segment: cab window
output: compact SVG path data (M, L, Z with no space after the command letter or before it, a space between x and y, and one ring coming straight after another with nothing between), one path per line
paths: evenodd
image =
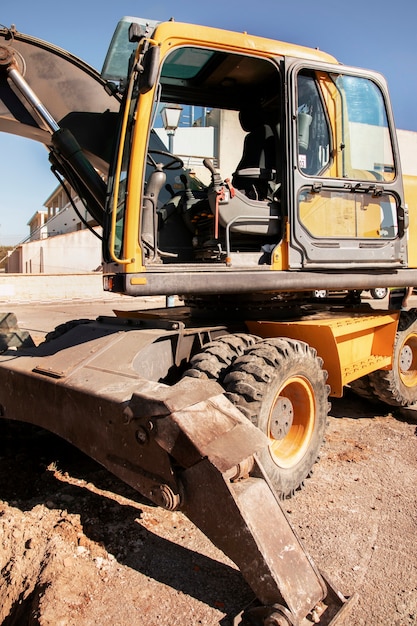
M314 74L300 73L298 77L298 98L297 121L298 151L298 162L300 170L307 175L320 175L326 170L330 160L330 136L329 125L323 101Z
M392 181L395 177L395 166L384 98L379 87L373 80L360 76L327 73L302 70L297 77L297 120L298 166L300 171L307 176L322 176L355 180Z

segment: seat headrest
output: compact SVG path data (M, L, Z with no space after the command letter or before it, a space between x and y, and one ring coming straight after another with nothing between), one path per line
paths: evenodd
M239 115L239 120L243 130L246 132L251 132L260 126L265 125L265 113L261 107L255 105L250 107L246 107L240 110Z

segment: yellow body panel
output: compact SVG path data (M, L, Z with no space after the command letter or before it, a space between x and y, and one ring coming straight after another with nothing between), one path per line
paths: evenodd
M160 45L162 54L178 46L189 44L233 51L238 51L248 54L253 54L266 57L285 56L334 63L338 63L334 56L319 50L285 42L237 32L185 23L175 22L162 22L156 29L153 35L153 41Z
M288 257L288 246L290 234L289 229L289 223L287 219L285 223L284 234L285 232L283 239L279 245L277 245L273 252L271 262L271 270L287 270L289 266Z
M250 321L246 323L250 332L263 337L286 337L303 341L314 347L324 363L323 367L328 373L328 383L331 389L330 395L342 398L344 385L378 369L390 369L392 364L392 351L398 324L399 312L375 313L370 314L353 313L349 316L345 313L339 315L335 313L319 315L313 318L289 322Z
M138 209L141 205L142 199L143 180L146 163L146 155L149 126L153 104L153 91L141 96L141 105L138 110L137 121L133 137L130 166L130 170L135 174L129 177L129 190L127 200L127 204L125 238L125 244L128 257L133 259L132 265L128 265L126 271L135 273L144 271L145 268L143 264L142 251L139 245L137 234L131 238L130 233L139 233L139 221L140 217Z
M380 206L378 200L372 201L372 198L367 198L367 204L362 204L363 196L358 197L352 194L348 199L344 195L334 196L325 192L318 194L308 194L308 201L300 203L299 209L301 222L314 237L360 237L379 238L381 221L380 212Z

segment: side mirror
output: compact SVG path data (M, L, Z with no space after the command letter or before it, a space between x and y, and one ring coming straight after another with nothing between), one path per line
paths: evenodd
M141 76L139 82L139 90L140 94L145 94L153 87L156 81L158 74L160 55L160 50L159 46L151 46L145 53L143 57L142 63Z
M146 34L146 28L143 24L139 24L139 23L134 22L130 24L128 31L128 38L129 42L134 43L138 43Z

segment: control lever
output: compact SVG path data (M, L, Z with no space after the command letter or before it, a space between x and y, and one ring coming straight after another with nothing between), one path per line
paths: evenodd
M222 184L223 183L222 179L218 170L216 170L211 160L207 158L206 157L203 161L203 165L210 171L212 178L213 189L217 191Z

